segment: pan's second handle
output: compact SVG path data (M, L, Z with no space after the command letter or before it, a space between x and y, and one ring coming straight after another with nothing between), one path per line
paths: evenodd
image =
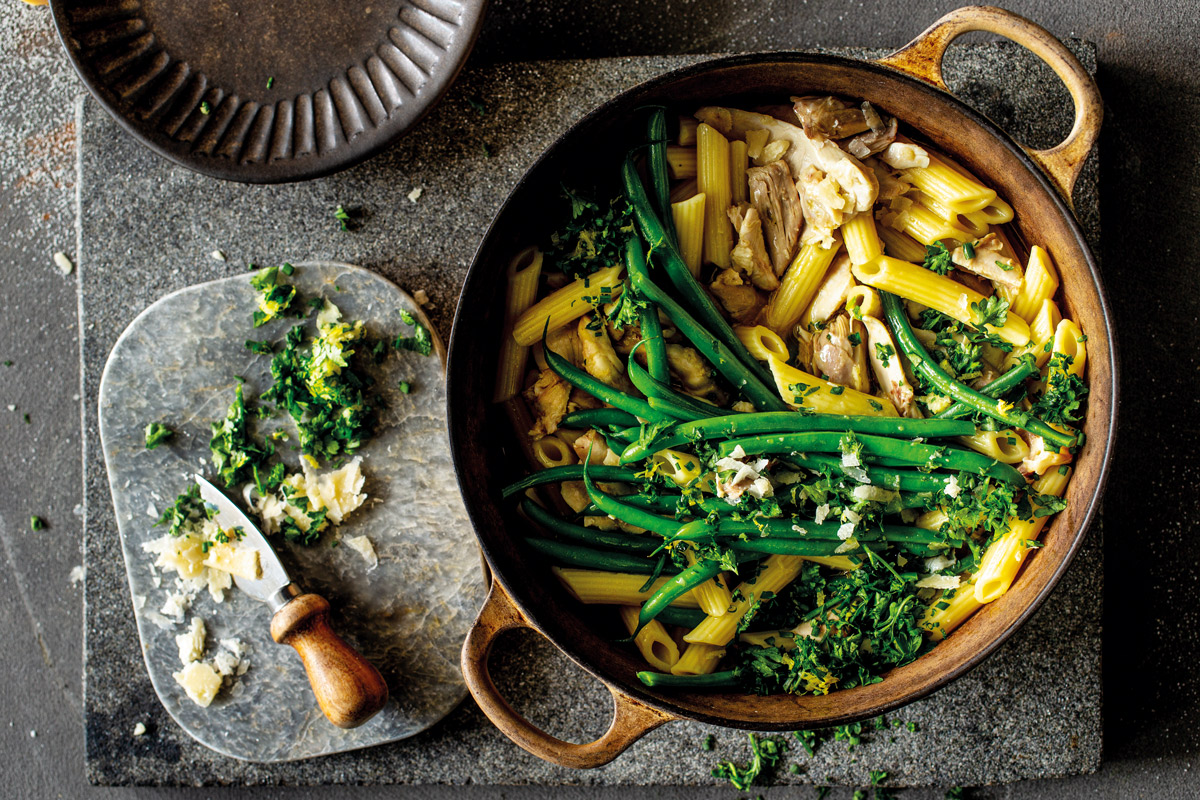
M1042 150L1024 148L1049 176L1059 191L1069 202L1078 175L1099 134L1103 116L1103 105L1096 83L1078 60L1060 41L1043 28L1018 15L1000 8L984 6L968 6L951 12L939 20L905 47L877 62L897 69L946 90L941 68L946 49L954 39L966 32L981 31L1001 35L1027 48L1048 64L1066 85L1073 99L1075 114L1073 125L1065 140L1053 147Z
M614 719L606 733L594 742L578 744L564 741L544 732L518 714L499 693L490 676L488 665L489 655L496 640L503 632L516 628L531 628L498 581L493 579L491 591L473 627L469 632L462 651L462 669L468 689L487 717L512 741L534 755L557 765L580 769L600 767L612 761L645 734L676 717L647 706L609 686L615 705Z
M275 642L292 646L300 656L321 710L333 724L343 728L353 728L363 724L384 707L388 698L387 685L378 670L334 631L329 622L330 604L317 594L300 594L283 606L272 618L271 633Z

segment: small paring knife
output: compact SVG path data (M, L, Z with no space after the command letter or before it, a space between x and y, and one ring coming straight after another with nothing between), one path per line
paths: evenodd
M300 656L319 706L329 720L340 728L352 728L362 725L383 708L388 698L387 685L378 670L339 636L329 624L329 602L317 594L305 593L291 580L274 550L254 523L220 490L201 476L195 475L204 503L216 508L215 519L223 529L239 528L244 532L239 547L257 550L261 571L258 580L233 575L237 587L252 597L267 604L272 615L271 634L276 643L291 645Z

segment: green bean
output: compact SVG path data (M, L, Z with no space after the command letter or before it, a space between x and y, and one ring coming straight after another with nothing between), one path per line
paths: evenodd
M1020 411L1001 400L990 398L953 379L934 363L922 344L917 340L906 312L897 296L887 292L880 292L884 305L885 313L898 345L908 358L914 372L927 380L941 393L1007 425L1023 429L1042 438L1056 447L1073 446L1077 438L1054 429L1046 423L1026 412Z
M617 499L598 490L592 482L589 474L592 468L588 466L583 472L583 480L588 494L592 502L603 512L629 524L645 529L663 536L672 536L682 524L671 518L663 517L633 505L624 503Z
M744 541L757 541L765 538L816 541L829 541L839 544L843 541L839 536L840 522L817 522L792 518L779 520L774 519L751 522L726 519L721 519L715 527L710 525L706 532L701 526L690 523L683 525L670 541L693 540L708 536L721 537L739 537ZM943 540L934 532L912 526L886 525L881 530L873 529L855 531L854 536L860 541L884 541L901 543L938 544Z
M550 369L569 384L589 393L601 401L642 419L655 421L672 419L665 414L652 408L643 400L628 395L600 381L581 369L577 368L548 347L544 347L544 356Z
M715 414L720 414L722 410L714 407L712 414L707 414L694 407L686 408L668 399L655 397L648 397L647 402L653 409L668 415L678 421L693 421L708 418Z
M506 498L535 486L564 481L581 480L583 477L584 465L576 464L550 468L535 472L505 487L502 491L502 497ZM636 471L615 466L597 465L588 465L587 470L596 480L608 482L645 483L647 479L639 476Z
M809 540L774 538L747 540L736 539L730 542L729 547L737 553L773 554L818 557L827 557L835 555L856 555L866 549L881 550L887 547L887 542L869 541L859 541L858 547L841 552L836 552L844 543L839 541Z
M635 292L655 303L663 309L678 329L719 373L761 410L788 411L788 405L763 382L757 374L746 366L720 337L708 331L677 302L651 281L644 271L632 271L630 278Z
M769 372L748 352L710 296L690 272L675 246L668 238L664 227L654 213L631 157L627 157L622 168L622 181L640 232L649 244L652 252L659 255L661 264L678 292L708 328L707 336L721 341L743 366L765 386L773 385L773 379ZM668 311L668 315L678 324L676 316ZM773 410L786 410L778 407Z
M534 537L525 537L524 541L534 549L561 563L577 567L638 574L653 574L656 566L654 561L641 556L599 550L584 546ZM668 563L664 571L674 573L674 568Z
M677 606L669 606L660 611L656 617L658 621L664 624L688 628L694 628L706 619L708 615L699 609L681 608Z
M640 426L639 420L633 415L616 408L600 408L596 409L584 409L571 412L565 415L560 423L560 427L569 428L627 428Z
M723 570L720 562L709 560L699 560L667 581L644 602L639 613L638 624L634 636L677 598L712 579Z
M648 497L641 495L630 495L621 497L621 502L630 505L640 508L673 513L677 506L680 495L676 494L667 494L654 497ZM581 512L581 516L607 515L599 507L592 503Z
M804 415L788 411L727 415L689 422L681 422L663 430L653 441L644 442L622 454L622 463L643 458L642 451L654 451L702 439L725 438L745 434L817 431L831 431L863 433L909 438L918 437L930 438L969 435L975 434L975 427L970 421L918 419L826 414Z
M604 531L577 525L561 520L530 499L525 499L521 504L522 511L532 520L552 532L566 538L588 545L626 552L646 555L657 549L658 542L647 537L618 532Z
M871 435L857 435L855 441L860 445L862 456L889 459L908 465L942 468L988 475L1015 485L1025 485L1025 479L1016 469L974 451L943 447ZM843 434L823 431L808 431L799 433L767 434L726 440L717 447L721 456L728 456L738 448L748 455L772 455L798 453L840 453Z
M738 687L741 683L741 668L725 671L699 675L677 675L647 671L638 672L637 677L646 686L650 688L675 689L709 689L731 687Z
M619 430L609 430L602 434L605 438L610 450L615 453L621 451L630 444L638 439L641 429L635 428ZM613 447L611 439L620 443L622 447Z
M991 398L1001 397L1014 387L1037 372L1036 362L1029 358L1024 358L1002 375L980 388L978 392ZM932 417L936 419L956 419L973 413L973 409L967 403L957 402Z
M641 342L646 344L647 366L649 373L657 382L668 383L670 379L669 364L661 321L659 320L657 307L648 302L639 311L639 326L642 338ZM632 352L629 359L633 360Z
M667 384L657 381L635 361L631 353L627 370L630 380L637 389L649 398L655 398L667 401L680 408L703 418L726 413L725 410L676 391Z
M678 247L678 238L675 230L671 206L666 154L667 127L665 109L659 108L651 113L647 126L648 155L647 166L655 196L658 212L667 235L672 244Z
M861 467L865 472L871 485L896 491L920 493L925 492L931 493L942 492L954 476L943 473L925 473L918 470L904 470L881 467L866 464ZM846 469L842 464L840 458L816 453L794 454L793 459L799 462L800 466L809 469L817 469L824 468L844 474Z

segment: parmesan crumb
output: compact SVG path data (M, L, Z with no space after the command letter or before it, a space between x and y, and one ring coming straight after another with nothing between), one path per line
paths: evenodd
M70 275L74 269L74 265L71 259L65 253L60 251L53 254L53 259L61 274L65 276Z
M78 565L73 567L69 574L68 579L72 586L77 586L84 580L85 574L84 568L82 565Z
M412 297L417 304L424 307L429 302L429 298L425 290L419 289L413 293Z
M423 194L423 187L417 186L410 191L407 195L407 197L411 202L415 204Z
M952 475L944 487L944 493L951 498L956 498L960 492L960 487L957 479L957 475Z
M344 539L346 545L360 554L368 564L367 571L369 572L378 567L378 559L377 554L371 541L365 535L361 535Z
M219 249L211 252L210 257L214 260L221 262L226 262L226 255Z
M133 736L138 737L142 736L146 733L147 729L144 723L138 722L135 726L133 730Z

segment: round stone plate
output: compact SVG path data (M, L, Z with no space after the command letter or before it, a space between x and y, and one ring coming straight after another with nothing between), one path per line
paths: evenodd
M257 184L309 179L344 169L376 153L415 124L446 91L463 66L481 26L486 0L316 0L231 3L226 0L51 0L56 26L75 68L92 93L123 127L157 153L199 173Z
M484 596L479 554L454 480L445 428L444 351L439 341L431 358L406 351L392 352L373 374L386 402L378 433L361 451L368 501L339 528L311 547L288 544L280 535L271 538L293 580L331 601L335 628L380 669L392 696L383 711L359 729L341 730L327 721L317 706L296 652L271 640L268 608L233 588L219 604L201 590L182 624L173 624L160 612L167 597L176 591L174 574L156 577L141 544L164 535L153 519L189 485L193 472L208 472L210 423L223 418L234 395L235 376L244 377L247 403L270 386L269 356L252 354L243 346L247 339L278 341L296 321L293 317L252 329L256 295L246 273L177 291L148 307L123 333L108 359L99 392L100 431L141 644L153 687L170 715L191 737L225 755L258 762L289 761L380 744L414 735L436 723L461 701L466 693L458 665L460 646ZM326 297L340 307L346 319L363 319L374 338L411 333L398 314L404 308L428 323L411 297L373 272L348 265L317 263L298 266L290 279L302 298ZM208 626L206 661L217 652L219 639L237 638L249 645L250 670L226 686L207 709L193 704L171 676L182 667L174 639L195 615ZM275 444L290 470L298 469L294 427L285 413L256 423L258 436L280 428L292 431L290 439ZM378 553L379 565L371 571L362 556L336 539L366 534ZM145 449L143 429L151 421L164 422L177 434L152 452ZM408 395L398 391L401 380L413 387Z

